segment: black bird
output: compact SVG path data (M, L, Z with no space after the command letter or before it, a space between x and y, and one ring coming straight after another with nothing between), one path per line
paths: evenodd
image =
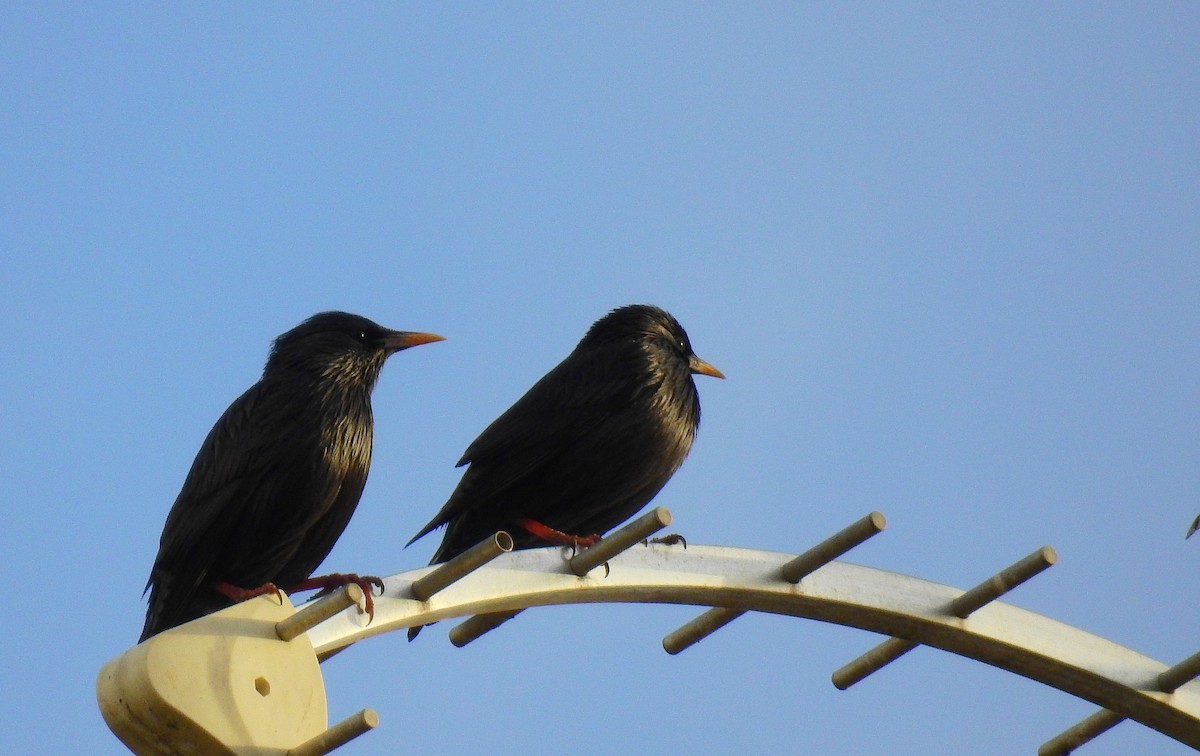
M443 339L435 334L389 330L359 315L324 311L276 338L261 379L232 403L209 432L168 515L148 583L149 605L141 640L249 597L280 588L317 587L303 584L329 553L357 506L367 478L372 449L373 423L370 395L386 359L398 350ZM335 582L363 581L355 576L335 576Z
M518 549L544 546L548 542L587 546L637 512L657 494L688 455L700 421L700 404L692 376L697 373L724 378L719 370L697 357L682 326L666 311L646 304L620 307L595 322L573 351L477 437L457 464L469 466L449 499L437 514L409 543L445 524L446 532L430 563L445 562L501 529L510 532Z

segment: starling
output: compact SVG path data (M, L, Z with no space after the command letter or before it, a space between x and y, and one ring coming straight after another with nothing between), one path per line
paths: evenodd
M409 543L445 524L446 532L430 563L445 562L501 529L511 533L516 549L563 543L587 546L637 512L657 494L689 454L700 419L700 406L692 375L698 373L723 378L721 371L697 357L682 326L668 312L648 304L619 307L594 323L574 350L473 441L457 465L469 465L452 495L437 514Z
M148 583L149 605L141 640L261 592L314 586L303 584L329 553L357 506L367 477L372 451L373 423L370 395L386 359L398 350L443 339L435 334L389 330L363 317L341 312L323 312L276 338L261 379L232 403L209 432L168 515Z

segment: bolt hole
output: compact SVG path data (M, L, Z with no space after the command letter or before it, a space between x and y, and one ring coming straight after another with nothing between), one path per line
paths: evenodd
M269 681L264 677L258 677L255 681L255 688L260 695L265 697L270 694L271 687Z

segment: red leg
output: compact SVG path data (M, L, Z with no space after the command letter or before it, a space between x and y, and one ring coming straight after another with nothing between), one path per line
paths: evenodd
M526 518L517 519L517 524L530 533L552 544L564 546L571 546L577 548L589 548L601 540L601 536L597 534L582 536L568 534L554 529L534 520Z
M384 587L383 581L379 577L373 576L362 576L352 573L332 573L324 576L311 577L287 588L287 593L291 594L297 592L316 589L321 589L317 596L324 595L341 586L353 583L359 586L364 592L366 609L369 618L373 619L374 607L372 587L379 587L381 594Z
M253 589L244 589L225 582L213 583L212 587L223 595L232 600L238 602L259 596L269 594L279 594L280 590L275 584L269 582Z

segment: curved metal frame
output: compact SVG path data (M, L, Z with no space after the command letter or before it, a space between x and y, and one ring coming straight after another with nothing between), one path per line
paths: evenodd
M503 553L421 602L412 595L412 584L445 566L420 568L386 578L382 597L376 598L373 622L351 607L308 631L318 658L324 658L353 643L386 632L467 615L481 615L457 628L459 646L528 607L578 603L617 602L671 603L759 611L829 622L889 634L901 645L923 644L965 656L1052 686L1111 710L1110 726L1124 715L1194 748L1200 748L1200 683L1183 682L1171 693L1162 692L1161 676L1169 670L1165 664L1080 629L996 600L962 612L974 595L994 584L993 598L1016 584L999 585L1006 574L1041 554L1045 567L1053 562L1053 551L1045 548L970 592L904 575L840 561L824 563L795 584L782 576L785 566L797 560L786 554L720 546L668 546L655 544L634 546L581 576L574 573L567 549L551 548ZM1065 753L1083 740L1076 740L1056 751Z
M368 709L327 728L324 689L317 663L348 645L382 633L466 615L471 617L449 631L453 644L463 646L529 607L559 604L613 602L673 603L712 607L662 640L665 651L678 653L750 610L847 625L889 635L887 640L832 674L834 684L844 690L922 643L1028 677L1105 707L1040 747L1039 756L1063 755L1128 717L1198 750L1200 745L1200 652L1172 667L1084 631L995 600L1056 562L1055 550L1045 546L966 591L904 575L833 560L884 529L887 520L875 511L798 556L731 547L654 545L642 540L670 523L670 512L658 507L578 554L555 548L511 552L513 541L500 532L449 562L390 576L375 604L374 621L367 622L363 592L353 584L295 611L289 601L262 596L155 636L104 665L96 685L101 710L114 733L139 754L200 748L228 754L286 753L319 756L376 726L378 717Z

